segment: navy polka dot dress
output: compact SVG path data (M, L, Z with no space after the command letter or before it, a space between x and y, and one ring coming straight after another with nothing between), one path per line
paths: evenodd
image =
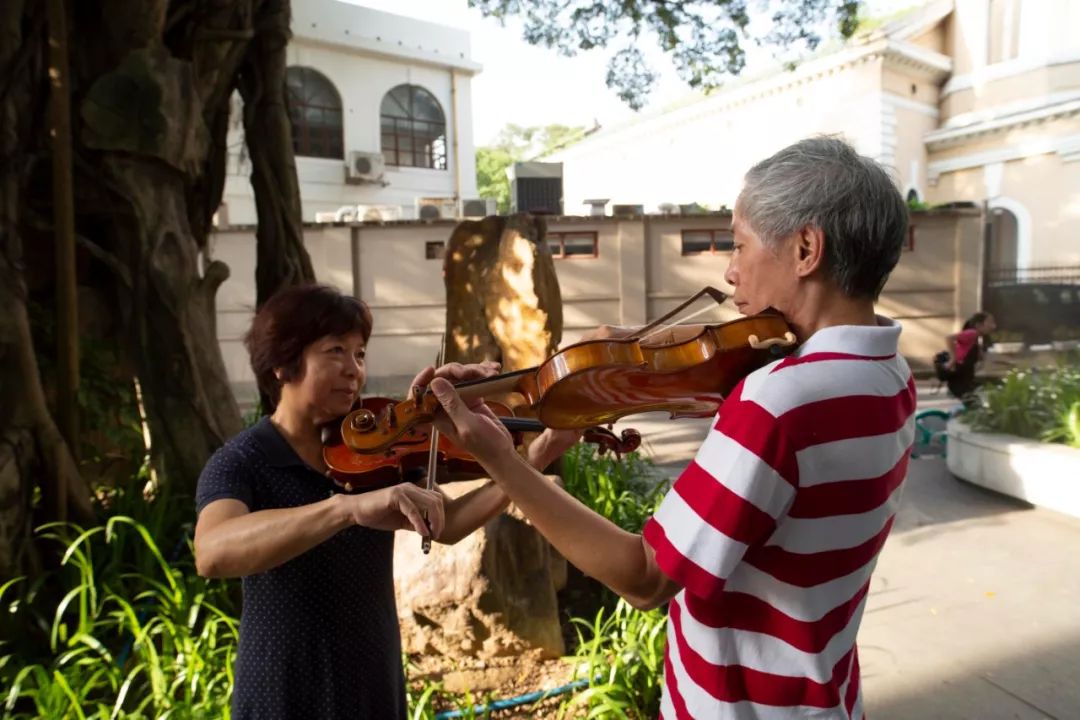
M398 720L406 717L399 630L392 575L393 533L353 526L279 567L242 579L243 602L231 713L236 720L363 718ZM258 424L235 437L212 456L199 479L196 498L197 512L216 499L231 498L244 502L251 511L302 506L325 499L337 490L335 485L305 463L265 417Z

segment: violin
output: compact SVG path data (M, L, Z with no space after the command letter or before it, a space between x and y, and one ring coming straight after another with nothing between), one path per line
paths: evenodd
M431 449L431 425L417 424L409 428L394 445L372 454L359 454L345 444L340 429L343 423L333 423L323 430L323 459L329 469L328 476L347 491L375 489L422 477ZM474 457L440 434L437 439L437 465L455 479L486 476L486 472ZM640 445L642 436L635 430L629 428L618 435L607 429L594 427L585 430L582 441L596 444L600 455L611 452L617 456L635 451ZM538 420L513 416L510 407L489 400L486 404L514 436L514 445L520 444L524 432L542 432L545 428ZM354 406L354 411L365 410L378 414L395 405L396 401L383 397L365 397Z
M706 293L721 303L727 296L712 288L706 288L674 310L630 336L580 342L554 354L539 366L457 385L457 391L465 401L508 392L518 393L543 426L561 429L576 429L610 424L623 417L641 412L666 411L673 418L714 416L728 393L750 372L786 354L796 346L796 337L782 315L769 311L723 323L701 326L697 332L677 340L645 342L653 334L649 331ZM431 422L441 407L432 392L427 391L376 412L366 408L352 412L343 419L340 430L344 444L358 454L381 453L406 439L417 425Z

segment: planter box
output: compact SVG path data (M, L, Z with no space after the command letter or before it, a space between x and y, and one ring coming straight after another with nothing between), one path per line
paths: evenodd
M1052 344L1053 349L1057 351L1069 351L1080 348L1080 340L1054 340Z
M951 473L967 481L1030 503L1080 518L1080 449L1025 439L1010 435L973 432L962 420L954 419L948 422L948 445L947 464Z
M1000 354L1012 354L1019 353L1025 350L1025 342L995 342L989 347L989 352Z

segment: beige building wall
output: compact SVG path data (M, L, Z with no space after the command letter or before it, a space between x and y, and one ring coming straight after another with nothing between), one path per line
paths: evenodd
M435 360L445 320L445 292L441 260L426 260L426 243L443 243L453 231L454 222L403 222L390 224L320 225L306 228L305 241L318 279L362 298L370 305L375 321L368 355L369 393L399 392L415 373ZM720 213L701 216L643 216L627 219L578 217L551 218L548 231L597 232L597 257L554 260L564 304L563 347L578 340L583 333L602 324L640 326L659 317L707 285L730 292L723 278L730 257L728 253L683 256L682 231L730 229L730 214ZM981 218L974 211L936 211L913 214L914 246L903 255L879 302L880 311L904 323L901 350L915 366L925 366L942 344L942 337L978 308L981 247ZM256 394L243 339L254 312L255 241L253 228L219 230L213 237L210 254L230 266L230 276L217 295L218 336L229 378L242 405L253 402ZM692 322L721 322L738 316L731 304L710 308ZM693 309L709 308L707 301Z

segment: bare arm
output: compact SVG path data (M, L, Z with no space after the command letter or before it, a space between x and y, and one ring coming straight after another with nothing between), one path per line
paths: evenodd
M585 506L559 486L546 480L540 473L516 456L506 456L487 467L499 484L533 524L566 559L588 575L595 577L634 606L642 609L656 607L670 600L681 588L664 574L657 563L652 549L642 536L625 531Z
M264 510L252 513L243 502L233 499L217 500L206 506L199 515L195 533L195 555L197 572L202 576L225 578L256 574L278 566L306 552L352 524L352 519L341 501L345 496L335 496L323 501L295 508Z
M233 499L222 499L209 503L199 515L195 533L195 555L197 572L203 577L240 577L260 573L283 564L320 544L345 528L358 525L384 530L411 528L422 534L429 534L421 513L428 512L432 534L437 537L443 530L443 498L438 492L423 490L407 483L389 488L356 495L336 495L320 502L293 508L274 509L251 512L243 502Z
M498 485L492 482L454 499L445 498L446 525L442 534L436 538L439 543L455 544L485 524L508 507L510 499ZM573 431L557 431L548 429L529 446L528 464L537 470L545 468L580 438L580 433Z

